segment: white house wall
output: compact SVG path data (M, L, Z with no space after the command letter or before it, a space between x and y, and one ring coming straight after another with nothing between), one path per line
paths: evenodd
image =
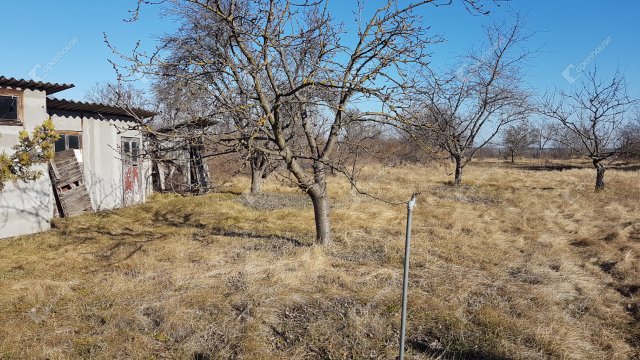
M120 141L122 137L134 137L143 140L139 131L127 129L133 123L114 118L106 120L95 115L87 117L76 113L53 112L52 117L56 130L82 132L82 149L83 168L88 189L95 210L105 210L121 207L123 203L122 166L120 156ZM0 194L0 239L15 236L39 232L49 229L55 206L53 191L46 164L38 167L44 175L36 181L26 182L6 183ZM49 117L46 107L46 95L44 91L34 90L24 90L22 100L22 125L0 125L0 152L11 153L13 147L18 141L18 133L23 129L31 131ZM148 159L141 162L140 173L142 202L151 191L151 164Z
M55 129L61 131L72 131L79 132L83 131L82 122L83 124L83 119L79 116L64 116L52 115L52 119L54 122Z
M54 113L52 117L56 129L60 131L82 131L82 155L84 175L94 209L98 211L123 207L122 163L120 153L120 143L122 137L133 137L138 138L142 141L141 133L136 130L129 130L132 123L116 119L102 119L95 115L82 116L75 114ZM141 164L142 193L144 197L147 192L147 179L150 175L150 164L146 161Z
M0 193L0 238L10 237L42 231L49 229L54 207L53 192L46 166L39 166L45 175L38 180L30 182L7 183ZM42 91L25 90L22 97L23 115L23 126L14 126L0 125L0 151L10 154L13 146L17 144L19 131L25 129L30 131L49 117L46 111L46 94Z

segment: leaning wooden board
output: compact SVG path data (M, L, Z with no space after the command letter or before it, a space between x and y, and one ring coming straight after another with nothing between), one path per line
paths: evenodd
M84 179L84 175L75 155L74 150L66 150L57 153L50 163L50 172L57 201L63 217L74 216L86 212L92 212L93 210L90 197Z

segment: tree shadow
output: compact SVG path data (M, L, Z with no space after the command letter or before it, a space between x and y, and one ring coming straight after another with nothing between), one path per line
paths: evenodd
M155 232L151 230L138 230L127 227L118 230L98 229L88 226L83 227L74 228L75 235L69 236L68 241L58 246L56 250L63 250L66 248L76 249L80 255L91 255L97 260L91 264L96 266L88 270L88 272L97 272L124 262L145 249L149 244L165 240L169 234ZM82 247L89 246L98 239L102 239L95 244L99 249L82 251ZM102 244L105 238L109 243Z
M591 169L595 168L590 164L577 165L557 163L557 164L548 163L546 164L510 164L505 167L524 170L531 171L561 171L577 169ZM631 172L640 170L640 164L634 163L611 163L605 167L609 170L627 171Z
M216 236L238 238L238 245L256 249L273 250L311 245L305 236L301 237L260 232L252 230L235 229L231 226L224 227L205 222L200 213L177 207L157 209L142 206L132 211L149 212L143 216L134 218L118 211L107 211L84 215L70 219L61 219L54 221L53 240L45 243L46 250L41 253L74 253L81 256L88 255L91 260L87 260L85 271L89 273L96 273L116 266L148 250L152 244L171 240L175 234L180 233L205 246L213 244ZM259 240L260 244L249 240Z
M527 164L525 165L519 164L509 166L512 168L531 171L562 171L576 169L581 169L588 168L585 166L574 165L560 164L545 164L535 165Z
M208 226L195 218L193 213L187 212L181 212L174 209L169 210L163 210L165 211L157 210L152 214L152 221L155 223L161 223L162 225L175 227L178 228L196 228L201 229Z
M250 238L259 240L278 241L283 241L288 242L296 246L301 246L310 245L303 239L294 237L270 234L264 234L253 231L245 231L233 229L229 229L209 224L204 223L195 217L193 213L185 212L181 212L172 208L171 210L159 210L155 211L152 217L154 223L160 223L166 226L170 226L178 228L191 228L203 230L193 234L192 239L206 245L213 243L207 239L211 236L219 236L241 238Z
M491 352L491 350L471 348L467 349L452 350L445 348L438 342L432 342L422 339L408 339L407 342L409 347L417 352L426 354L435 358L447 360L462 359L485 360L508 360L510 358L497 354Z
M248 238L258 240L280 242L286 242L298 247L307 246L311 245L309 242L299 238L286 236L262 234L250 231L244 231L230 230L218 228L213 228L208 230L204 236L202 233L194 234L192 239L201 243L204 245L209 245L214 242L209 241L208 236L220 236L238 238Z

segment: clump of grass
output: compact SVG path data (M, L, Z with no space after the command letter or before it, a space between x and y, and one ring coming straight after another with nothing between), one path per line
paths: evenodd
M194 197L156 195L146 204L121 210L57 220L54 231L0 241L0 353L2 358L257 358L393 358L397 352L405 207L383 203L351 192L349 183L337 177L329 180L335 241L329 248L313 245L313 215L306 199L296 189L270 179L264 186L266 194L255 198L245 194L249 179L237 176L228 182L226 192ZM482 163L468 167L466 186L457 190L443 185L448 178L446 171L410 166L391 169L371 165L361 174L362 188L396 202L406 200L413 191L422 191L415 211L409 299L409 358L478 358L491 359L598 358L625 359L639 356L639 312L640 192L637 172L608 171L608 190L593 193L591 169L536 172Z

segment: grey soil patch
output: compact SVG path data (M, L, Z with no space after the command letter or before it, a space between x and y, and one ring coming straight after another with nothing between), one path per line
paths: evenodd
M261 194L244 194L238 198L238 201L247 207L257 210L274 210L290 208L295 209L301 209L310 207L312 204L308 196L300 194L279 194L263 193Z
M492 205L501 203L501 200L488 196L479 195L476 188L468 186L464 186L456 187L448 185L440 185L432 188L430 192L431 195L437 198L445 200L451 200L463 203L487 205Z

